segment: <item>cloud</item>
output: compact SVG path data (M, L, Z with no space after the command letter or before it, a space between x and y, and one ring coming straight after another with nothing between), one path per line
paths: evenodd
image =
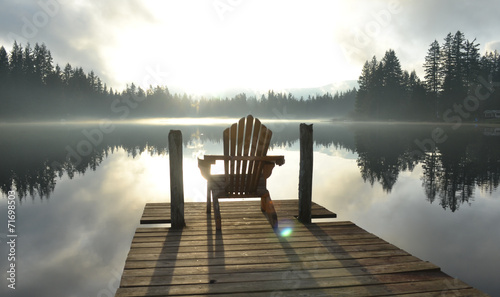
M485 49L486 47L486 52L492 52L496 50L496 51L500 51L500 40L498 41L493 41L486 43Z
M380 60L387 49L395 49L404 69L416 69L419 75L430 43L436 39L441 43L447 33L461 30L469 40L476 38L483 51L497 47L499 26L495 21L500 13L500 6L493 0L468 1L464 0L428 0L416 1L388 0L316 1L306 4L297 1L275 2L256 1L242 3L225 12L223 21L210 1L194 5L181 1L156 2L135 0L117 3L107 0L95 2L76 0L71 1L53 0L27 1L3 0L0 15L0 43L10 48L14 36L32 43L44 42L51 51L56 63L83 67L88 72L92 69L109 86L122 89L128 81L144 86L152 75L148 69L156 69L170 76L152 82L202 90L224 88L290 88L317 87L343 80L356 80L364 62L376 55Z
M90 171L70 179L65 175L59 180L55 191L49 200L42 201L37 198L17 206L19 210L16 225L20 239L17 248L17 257L16 261L18 285L16 289L17 296L112 296L119 284L121 274L134 230L139 224L139 220L145 201L144 196L137 195L138 182L132 183L122 177L118 183L108 177L115 174L113 159L105 159L96 171ZM131 158L127 158L127 153L121 149L112 154L117 162L124 159L134 163ZM105 192L109 182L113 182L115 192ZM0 257L0 267L6 267L8 257ZM6 277L6 271L0 273L1 278ZM2 212L7 208L1 208Z
M355 12L359 15L336 29L336 37L339 42L350 54L353 63L360 65L375 55L380 59L385 51L390 48L394 49L401 61L403 68L410 70L421 67L429 45L435 40L441 43L448 33L454 33L459 30L470 40L477 38L476 42L480 43L483 50L488 48L486 44L497 39L497 34L499 27L494 21L500 13L500 7L495 1L487 0L480 1L452 0L435 1L431 0L424 0L420 1L399 1L373 2L369 5L363 5L364 9ZM398 9L391 11L389 6L391 2L399 5ZM360 8L359 1L354 1L350 5Z
M114 83L113 69L108 69L106 61L108 58L103 50L114 45L117 41L117 37L138 24L151 24L157 22L156 19L141 1L126 1L118 3L109 0L93 2L89 1L82 1L66 2L54 0L42 0L37 2L31 1L4 1L0 15L0 41L6 48L10 48L15 39L24 45L28 42L32 44L37 43L45 43L51 52L55 62L62 67L68 62L74 67L83 67L86 72L93 70L100 76L103 81L110 83ZM133 35L130 42L133 42Z

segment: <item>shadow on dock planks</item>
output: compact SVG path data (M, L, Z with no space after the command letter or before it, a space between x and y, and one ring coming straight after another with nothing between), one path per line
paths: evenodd
M343 221L314 223L305 225L297 221L294 216L298 213L296 200L274 200L279 220L279 230L273 230L260 210L260 201L221 201L222 231L216 231L211 215L205 213L206 203L185 203L186 227L178 230L165 227L141 227L136 230L116 296L366 296L489 296L442 272L438 266L421 260L349 222ZM146 204L140 223L166 223L170 215L170 203ZM337 216L314 202L312 208L312 219Z

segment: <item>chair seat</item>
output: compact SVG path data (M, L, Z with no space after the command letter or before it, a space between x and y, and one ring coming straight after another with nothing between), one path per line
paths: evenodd
M228 191L226 188L229 183L226 179L226 174L218 174L216 175L211 175L207 185L208 191L212 191L213 195L217 195L220 198L240 198L261 197L263 193L267 191L266 183L266 179L261 176L258 182L256 190L252 192L240 192ZM241 178L239 175L234 175L235 180Z

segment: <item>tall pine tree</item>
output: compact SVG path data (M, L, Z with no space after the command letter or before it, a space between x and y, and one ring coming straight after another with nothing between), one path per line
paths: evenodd
M10 54L10 56L9 63L11 76L13 81L17 83L21 81L23 78L23 50L21 45L20 45L16 42L15 41Z
M428 91L432 94L437 97L439 91L441 87L441 78L439 70L441 59L441 55L440 46L437 40L433 40L435 41L431 44L426 56L424 66L426 85Z
M8 82L7 81L9 74L9 60L8 55L4 47L2 45L0 48L0 82L3 86L4 85Z
M464 83L467 89L469 89L478 82L478 76L480 72L480 61L479 44L474 42L477 40L475 39L471 42L466 40L463 45L463 59L464 63L463 68L463 75Z
M403 84L403 73L400 62L396 55L394 50L390 49L385 54L381 61L382 69L383 92L379 98L381 105L382 110L383 108L382 116L389 119L400 118L403 114L406 108L405 96L405 92Z
M434 102L434 114L439 118L439 104L438 97L439 93L442 89L443 77L443 73L440 69L442 60L441 49L437 39L431 44L427 54L425 58L424 68L425 74L425 84L426 88L430 95L430 100Z

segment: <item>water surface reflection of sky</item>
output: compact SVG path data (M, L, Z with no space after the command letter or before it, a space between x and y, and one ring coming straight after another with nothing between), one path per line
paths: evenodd
M168 153L156 154L146 150L134 156L121 147L104 158L95 171L87 170L85 174L76 173L72 180L65 174L57 180L56 186L49 198L25 198L17 204L18 260L17 287L15 291L6 290L6 272L1 272L1 296L44 296L112 296L117 287L134 232L137 227L145 203L168 201L170 195ZM500 239L500 194L497 188L489 194L476 185L473 197L468 203L462 203L455 212L443 208L437 200L430 204L422 185L423 168L420 163L411 171L401 171L390 191L384 190L381 184L364 182L357 163L358 154L350 149L317 144L314 149L313 200L338 214L338 220L349 220L420 258L437 264L447 273L493 295L500 295L500 285L497 281ZM197 167L197 156L205 154L221 154L223 143L210 140L200 141L200 135L183 135L190 140L184 147L184 188L186 201L205 201L206 185ZM296 199L298 190L299 146L297 141L274 145L270 155L285 155L285 166L275 168L268 184L272 199ZM7 267L6 245L0 246L0 267ZM0 218L5 222L6 198L0 200ZM6 225L2 224L0 232L6 234Z
M372 233L422 259L437 264L443 271L495 296L500 293L500 286L496 280L500 258L500 253L497 252L500 245L500 215L500 194L497 189L492 195L476 189L475 196L470 204L462 204L457 212L443 209L435 200L432 204L426 199L421 180L422 169L419 165L411 172L405 172L400 174L397 182L389 194L384 192L381 185L375 184L372 188L368 183L363 183L359 173L355 169L352 160L338 159L335 164L352 163L341 173L333 174L334 182L328 182L328 174L326 169L324 175L318 176L320 163L315 162L318 168L315 172L313 199L338 214L339 219L352 221ZM315 159L321 159L320 154L315 154Z

